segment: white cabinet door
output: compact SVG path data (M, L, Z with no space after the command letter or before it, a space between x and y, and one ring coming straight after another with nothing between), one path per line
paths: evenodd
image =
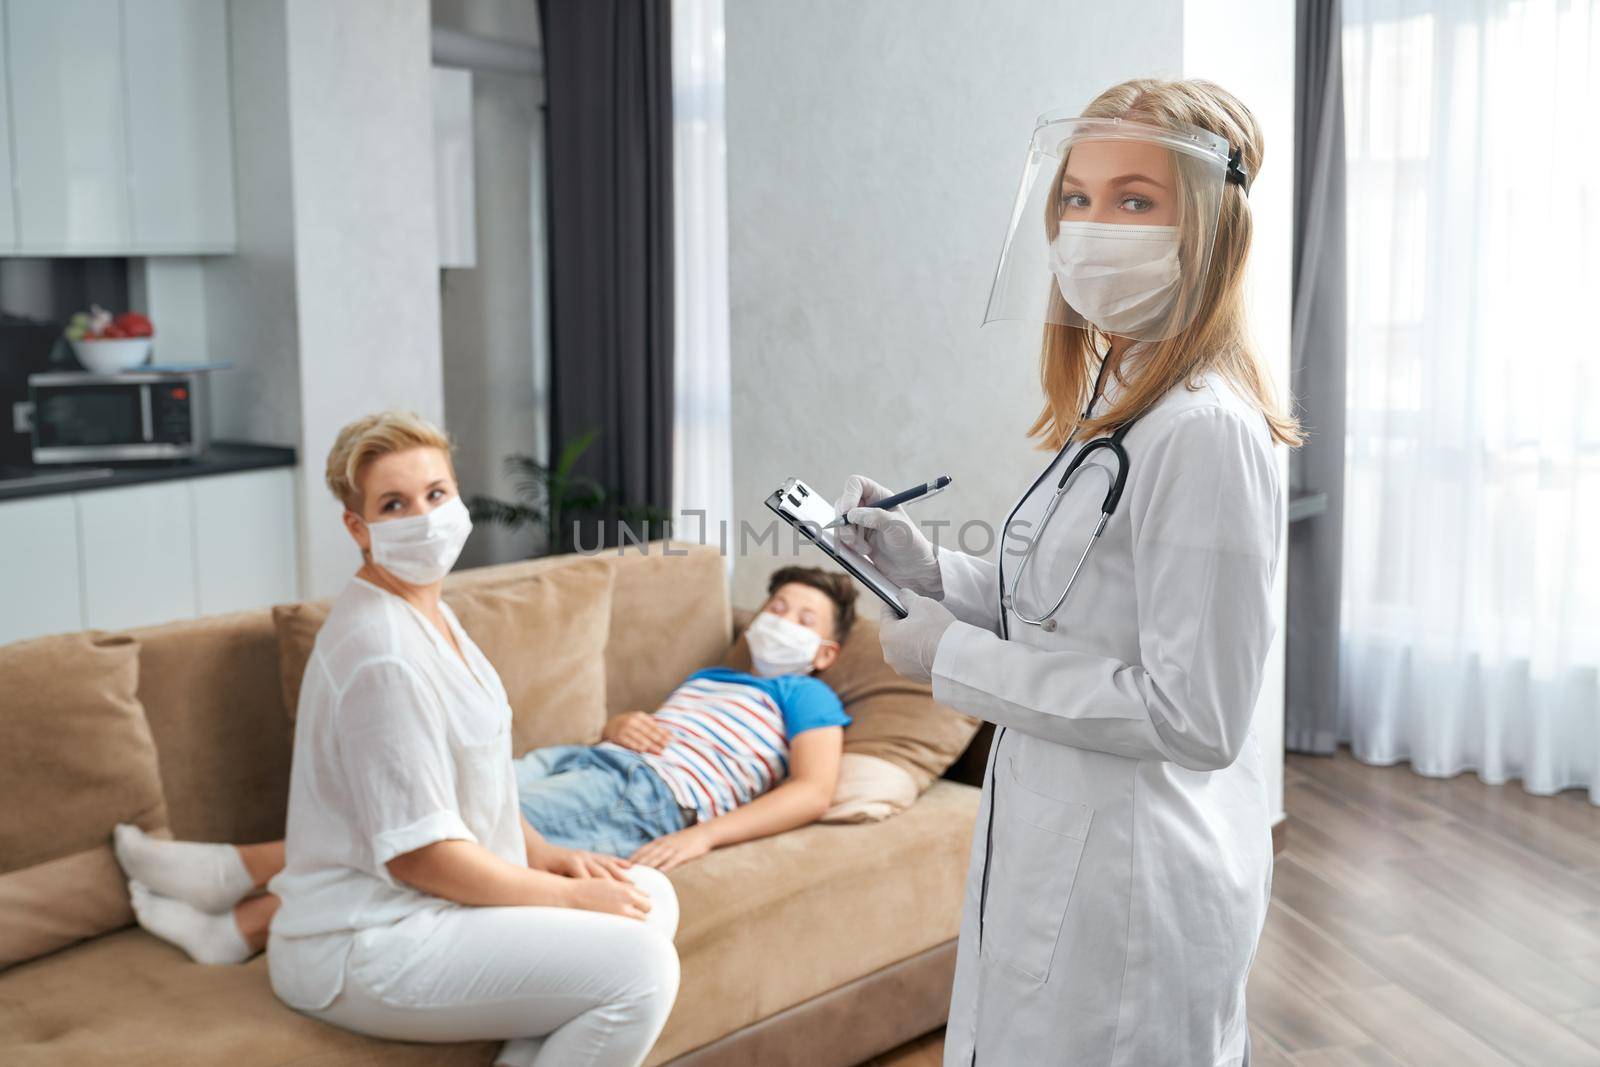
M231 252L235 243L233 155L232 149L227 4L212 0L122 0L133 245L143 252Z
M14 251L16 243L11 146L9 95L5 78L0 76L0 254ZM6 55L4 19L0 17L0 63L4 63Z
M79 582L79 549L76 514L72 497L62 494L0 503L0 632L0 644L51 633L74 632L84 628Z
M286 468L198 478L189 483L193 504L195 539L195 567L200 615L255 609L297 600L297 573L294 478L292 469Z
M197 612L190 490L185 481L179 480L76 494L82 552L86 627L117 630L195 616Z
M116 253L126 251L131 237L120 0L7 0L7 67L17 211L17 252Z

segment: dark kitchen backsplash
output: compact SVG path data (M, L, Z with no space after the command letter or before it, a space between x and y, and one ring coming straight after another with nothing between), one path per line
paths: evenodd
M97 303L115 313L129 309L129 272L127 258L52 258L0 257L0 313L63 323L75 312Z
M7 258L0 258L0 465L25 465L31 460L31 437L19 419L19 407L28 400L27 375L53 369L77 369L78 365L59 334L72 313L96 303L115 312L129 308L129 261L122 258Z

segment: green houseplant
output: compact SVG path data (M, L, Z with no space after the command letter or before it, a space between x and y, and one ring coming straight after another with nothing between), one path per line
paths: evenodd
M553 464L546 464L531 455L518 453L506 456L503 467L513 482L516 499L508 501L477 493L467 503L473 521L495 523L514 530L530 524L543 530L543 554L557 554L571 551L576 547L572 537L574 523L586 518L603 519L607 504L616 497L594 478L577 472L575 467L598 436L598 429L592 429L565 443ZM649 504L614 503L617 520L647 540L653 524L661 531L670 517L666 510Z

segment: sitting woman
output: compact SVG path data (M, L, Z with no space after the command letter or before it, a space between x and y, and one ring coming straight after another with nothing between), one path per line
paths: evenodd
M240 906L272 909L269 966L273 991L289 1006L331 1024L377 1037L428 1042L506 1039L500 1064L640 1064L659 1033L676 995L679 973L672 941L678 907L669 882L657 871L550 845L521 817L510 747L511 710L497 674L439 596L472 525L457 493L447 438L414 414L388 412L358 420L341 430L327 462L327 484L344 506L343 522L365 560L318 633L300 696L282 871L271 880L271 894ZM210 916L134 884L134 902L143 924L159 925L153 910L181 909L184 922L211 921L203 934L225 958L243 946L231 915ZM217 875L216 894L226 897L229 878L247 878L257 855Z

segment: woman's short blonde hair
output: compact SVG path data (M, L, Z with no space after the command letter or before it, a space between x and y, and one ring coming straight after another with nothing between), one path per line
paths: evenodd
M362 503L360 477L366 466L376 457L420 447L433 447L443 452L453 471L452 445L447 435L428 420L413 412L401 410L388 410L359 418L342 428L327 458L326 482L331 492L351 511L360 512Z

